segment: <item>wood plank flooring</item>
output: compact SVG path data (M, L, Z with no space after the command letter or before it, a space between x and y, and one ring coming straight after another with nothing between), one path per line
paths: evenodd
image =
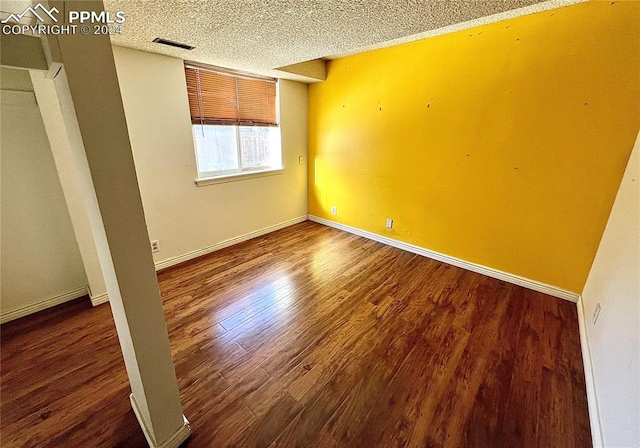
M575 305L307 221L161 272L159 281L185 414L190 420L193 432L186 447L590 447L591 441ZM1 326L1 443L3 447L142 447L146 444L128 401L129 388L108 304L93 309L85 298Z

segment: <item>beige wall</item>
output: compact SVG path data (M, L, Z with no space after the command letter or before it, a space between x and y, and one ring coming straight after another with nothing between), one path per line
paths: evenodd
M611 213L583 292L583 304L586 317L586 326L591 356L604 443L608 447L640 447L640 221L640 137L639 133ZM598 302L602 306L598 319L594 325L592 317Z
M3 90L20 91L24 91L33 92L33 87L31 83L28 71L5 68L6 67L0 67L0 83Z
M24 92L32 89L28 73L3 68L1 83L1 162L1 253L1 311L2 321L21 316L78 296L77 291L86 287L86 278L61 187L40 114L32 92Z
M307 166L307 85L289 81L280 81L280 109L284 170L283 174L199 187L195 183L196 174L195 157L182 60L170 57L114 46L114 54L135 161L150 239L159 240L160 251L153 256L156 263L181 257L231 239L307 215ZM298 156L304 156L304 164L298 164Z
M116 47L114 51L150 239L159 239L161 250L153 255L156 263L165 261L164 265L181 261L220 243L306 216L307 210L307 149L307 85L288 81L280 81L280 108L284 170L283 174L199 187L195 185L196 169L182 60ZM2 320L18 317L75 297L88 285L54 162L38 108L31 94L20 95L29 101L16 105L15 94L2 95L2 171L1 306ZM33 90L28 73L2 68L2 89L23 92ZM304 157L304 164L298 164L299 155Z

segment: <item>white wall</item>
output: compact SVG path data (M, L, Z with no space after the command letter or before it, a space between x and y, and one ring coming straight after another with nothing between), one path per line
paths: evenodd
M31 83L29 75L27 71L25 71L0 67L0 83L3 90L18 91L26 91L33 92L33 87Z
M640 138L639 134L622 181L583 293L583 303L586 320L587 337L591 355L601 426L606 447L640 447L640 219ZM601 311L595 326L592 317L598 302L601 306Z
M195 158L183 63L180 59L114 46L114 54L150 238L159 240L160 252L154 254L154 261L181 261L185 255L249 233L305 216L307 212L306 160L307 152L307 85L290 81L280 81L280 109L284 170L283 174L199 187L195 184L196 173ZM298 156L304 156L304 164L298 164Z
M33 94L28 72L3 69L0 84L2 88L0 125L1 129L1 189L0 212L2 217L0 230L1 234L0 268L1 272L1 320L6 321L82 295L87 283L82 263L40 113Z

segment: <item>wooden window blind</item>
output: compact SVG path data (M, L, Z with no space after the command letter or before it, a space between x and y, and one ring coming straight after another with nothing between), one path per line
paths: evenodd
M276 80L272 79L257 78L218 71L185 63L185 69L188 95L192 124L254 125L269 126L277 126L276 101Z

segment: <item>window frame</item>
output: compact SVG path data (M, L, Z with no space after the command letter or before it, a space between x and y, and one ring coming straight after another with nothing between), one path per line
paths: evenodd
M183 61L185 68L189 67L200 70L206 70L229 76L257 79L273 80L275 85L275 109L276 123L272 125L266 125L246 123L221 124L194 124L190 114L191 127L197 177L194 182L199 186L215 184L272 175L281 174L284 170L284 166L281 129L280 122L280 80L276 78L271 78L207 65L189 61ZM212 171L201 171L199 164L199 151L195 134L198 127L211 125L218 126L234 126L236 147L239 168L226 170ZM274 128L278 134L276 151L279 151L279 164L273 165L263 165L252 167L242 167L241 127L252 127L250 126Z

